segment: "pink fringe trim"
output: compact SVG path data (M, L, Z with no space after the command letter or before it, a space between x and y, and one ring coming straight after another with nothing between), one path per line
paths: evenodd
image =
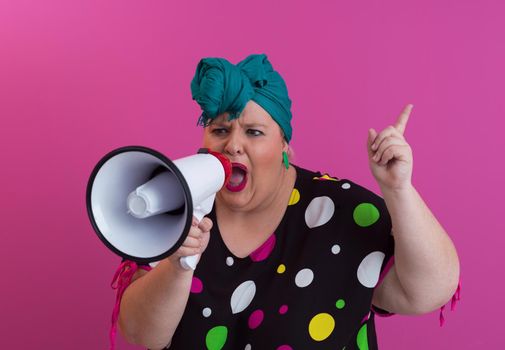
M112 321L111 328L109 333L110 343L110 350L114 350L116 344L117 326L120 309L121 300L125 290L129 286L134 275L139 268L149 271L152 269L150 266L138 266L135 262L129 261L123 261L119 266L115 274L111 283L112 289L117 290L116 295L116 300L112 315Z
M453 311L455 310L456 304L460 299L461 287L461 280L460 280L456 291L452 297L451 300L451 311ZM440 313L439 317L440 323L440 327L442 327L445 323L445 319L443 315L443 312L445 308L445 305L440 308Z

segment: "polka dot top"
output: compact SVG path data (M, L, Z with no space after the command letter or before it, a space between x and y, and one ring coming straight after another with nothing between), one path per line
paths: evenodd
M384 202L379 196L348 180L334 178L297 167L297 178L286 212L279 226L259 248L245 258L237 258L226 247L215 224L212 229L209 244L195 271L188 303L182 319L173 337L170 349L206 349L210 350L233 349L255 350L358 349L377 349L377 344L371 300L382 270L393 254L394 242L391 233L391 222ZM209 216L215 223L214 209Z

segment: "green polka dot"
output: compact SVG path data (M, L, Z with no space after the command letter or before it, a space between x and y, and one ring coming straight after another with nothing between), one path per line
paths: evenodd
M343 299L339 299L336 303L336 307L339 309L343 309L345 306L345 301Z
M354 220L356 224L362 227L366 227L371 225L375 223L379 219L380 215L379 211L373 204L369 203L361 203L354 209L353 216Z
M227 327L223 326L216 326L208 331L206 338L206 345L208 350L221 350L226 342L228 333Z
M365 323L360 329L358 333L356 341L357 341L357 345L359 350L367 350L369 349L368 345L367 328L367 324Z

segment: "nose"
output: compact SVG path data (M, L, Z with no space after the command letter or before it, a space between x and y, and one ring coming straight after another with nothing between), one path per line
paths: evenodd
M229 154L227 155L234 156L241 155L244 153L243 144L241 137L238 132L235 130L230 133L228 138L226 141L224 148L224 153Z

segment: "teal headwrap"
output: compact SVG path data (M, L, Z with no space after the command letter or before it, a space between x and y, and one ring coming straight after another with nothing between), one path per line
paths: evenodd
M238 118L248 101L253 100L269 113L282 129L287 141L291 140L292 135L291 118L292 120L291 105L286 85L282 77L276 72L264 54L254 54L235 65L222 58L204 58L198 64L195 75L191 83L192 98L202 107L202 113L197 124L205 125L222 113L228 112L230 120Z

